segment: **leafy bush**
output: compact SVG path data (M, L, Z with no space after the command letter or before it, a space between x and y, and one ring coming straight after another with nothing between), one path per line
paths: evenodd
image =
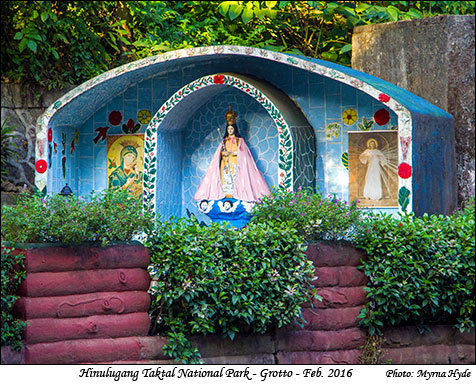
M151 226L153 214L149 212L143 213L141 204L130 197L126 191L107 190L98 194L92 194L86 199L78 198L74 196L66 197L58 195L41 198L36 195L21 194L15 206L2 206L2 239L10 242L27 243L55 242L72 243L79 243L91 241L101 241L104 245L111 241L131 241L135 235Z
M295 192L288 192L283 189L276 189L270 195L263 198L253 209L251 221L255 223L265 222L278 223L285 223L290 227L295 228L299 234L303 235L306 241L327 240L353 240L356 234L357 225L361 218L361 210L357 207L355 202L349 204L336 198L325 198L317 193L313 193L309 190L303 190Z
M169 222L161 223L148 239L152 265L151 274L153 278L151 316L153 323L152 334L169 332L170 342L164 350L167 354L186 363L197 362L199 355L186 338L191 334L218 333L233 339L237 332L253 332L264 333L272 327L278 327L295 321L302 322L301 304L315 295L312 283L314 271L313 266L303 253L302 240L295 231L284 224L251 224L242 229L233 229L213 223L208 227L200 226L196 221L180 219L175 223Z
M25 276L24 255L15 253L13 249L5 248L2 243L1 252L1 346L8 345L14 349L19 350L23 347L22 338L22 333L26 325L25 322L15 318L12 311L15 301L19 298L16 294L17 289L22 280Z
M462 331L474 325L475 241L475 208L473 199L465 209L450 216L425 215L418 217L412 215L403 215L398 218L382 215L370 215L363 224L361 237L356 238L358 245L366 250L368 257L363 264L364 271L370 280L368 287L370 302L361 313L361 324L369 327L370 334L378 333L383 326L402 324L410 324L421 325L425 323L452 322Z
M61 87L66 84L79 84L104 71L132 61L159 53L177 49L221 44L250 46L320 58L350 66L353 28L358 25L435 16L439 14L474 14L474 1L421 1L413 2L391 1L342 2L332 1L175 1L98 1L94 2L74 1L0 1L2 21L1 34L4 38L1 47L2 63L2 80L13 82L24 81L30 85L52 88Z

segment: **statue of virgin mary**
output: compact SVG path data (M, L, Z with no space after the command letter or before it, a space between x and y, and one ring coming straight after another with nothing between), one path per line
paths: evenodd
M248 147L244 139L240 136L236 122L237 118L237 114L229 105L229 110L225 113L226 129L225 134L217 149L214 154L210 164L193 198L196 202L211 201L222 201L220 207L223 207L223 203L226 201L225 207L230 204L237 206L241 203L245 210L249 212L250 203L256 202L260 198L265 195L269 195L270 191L261 173L258 169L255 163ZM230 212L237 212L234 210L226 210Z

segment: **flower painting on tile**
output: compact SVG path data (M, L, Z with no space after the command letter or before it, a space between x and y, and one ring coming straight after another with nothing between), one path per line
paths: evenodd
M108 160L107 181L108 188L127 190L131 196L139 200L142 200L143 188L143 175L144 153L144 134L138 134L136 135L111 135L107 137L107 156Z
M328 124L325 130L326 138L328 140L335 138L337 139L339 137L341 126L339 123L332 123Z
M357 112L353 109L346 109L343 113L342 118L345 124L348 125L353 125L357 120Z
M349 176L349 200L357 200L359 207L398 207L398 160L397 133L394 131L383 131L360 132L349 132L349 152L348 156Z

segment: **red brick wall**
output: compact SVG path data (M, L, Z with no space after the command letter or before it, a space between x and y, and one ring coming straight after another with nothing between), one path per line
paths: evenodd
M27 275L20 287L19 292L22 297L16 304L16 310L28 323L24 334L25 348L24 362L34 364L46 364L108 361L114 359L129 359L137 342L137 336L147 336L150 323L148 312L150 304L150 298L147 292L150 280L149 275L146 269L150 261L148 250L139 244L123 244L104 248L88 246L68 247L48 247L32 248L24 250Z
M103 248L86 246L76 247L44 247L25 250L27 277L19 289L22 296L15 308L29 324L25 331L25 348L22 354L15 354L2 347L2 363L61 364L90 363L144 363L157 364L174 363L161 352L167 339L157 336L147 336L150 321L148 315L150 299L147 293L150 281L146 268L149 262L148 250L141 246L128 244ZM318 294L324 299L303 307L303 316L307 322L304 327L287 326L265 335L238 335L234 341L213 335L192 337L192 341L198 348L205 363L214 364L356 364L366 339L366 332L358 326L358 314L367 301L364 287L367 282L366 277L357 267L365 256L363 252L351 246L323 243L308 246L307 257L314 262L318 278L315 282ZM460 333L450 325L437 325L421 335L416 327L397 327L384 330L383 360L396 364L466 364L475 362L474 328L470 333Z

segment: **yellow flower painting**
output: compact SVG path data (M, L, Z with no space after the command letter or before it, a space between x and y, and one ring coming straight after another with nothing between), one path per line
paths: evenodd
M138 121L142 124L147 124L150 122L151 118L151 112L148 110L140 110L138 113Z
M353 125L357 120L357 112L353 109L346 109L343 113L342 118L345 124L348 125Z

